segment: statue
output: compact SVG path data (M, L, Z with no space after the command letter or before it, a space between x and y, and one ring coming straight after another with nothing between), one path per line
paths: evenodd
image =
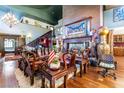
M107 36L109 32L108 28L107 27L103 27L101 28L100 28L98 33L100 36L100 43L98 45L98 54L99 58L102 54L110 54L110 46L111 45L107 44Z

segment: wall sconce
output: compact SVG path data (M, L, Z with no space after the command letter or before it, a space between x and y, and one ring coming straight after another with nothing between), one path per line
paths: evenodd
M19 37L24 38L25 38L25 36L23 34Z
M50 29L51 30L53 31L54 29L55 28L51 26Z
M27 38L31 39L32 38L32 34L30 33L28 33L27 36Z

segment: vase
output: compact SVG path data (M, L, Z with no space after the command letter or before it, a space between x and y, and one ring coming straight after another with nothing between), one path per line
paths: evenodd
M101 28L99 32L100 38L100 43L98 45L98 55L100 56L104 54L110 54L110 46L111 45L107 44L107 37L109 30L106 29L108 28L102 28L102 30Z
M100 43L98 46L98 51L101 51L102 54L110 54L110 46L108 44L104 43Z

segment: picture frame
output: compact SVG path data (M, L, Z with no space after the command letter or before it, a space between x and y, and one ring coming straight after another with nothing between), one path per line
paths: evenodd
M114 8L113 11L113 22L118 22L124 20L124 7L120 7L118 8Z

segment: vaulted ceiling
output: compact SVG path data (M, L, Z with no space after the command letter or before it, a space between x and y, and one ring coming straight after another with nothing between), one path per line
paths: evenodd
M15 14L18 19L19 19L24 16L35 19L41 21L54 25L56 25L59 19L60 20L62 17L62 5L13 5L9 6L5 5L7 6L3 5L0 5L0 16L1 16L6 13L10 11L10 10ZM114 8L122 6L120 5L104 5L104 10L108 10Z
M56 25L59 19L60 20L62 17L62 6L60 5L14 5L10 6L0 6L0 16L1 16L5 13L10 12L8 11L12 11L18 18L19 19L24 16L35 19L41 21L54 25Z

